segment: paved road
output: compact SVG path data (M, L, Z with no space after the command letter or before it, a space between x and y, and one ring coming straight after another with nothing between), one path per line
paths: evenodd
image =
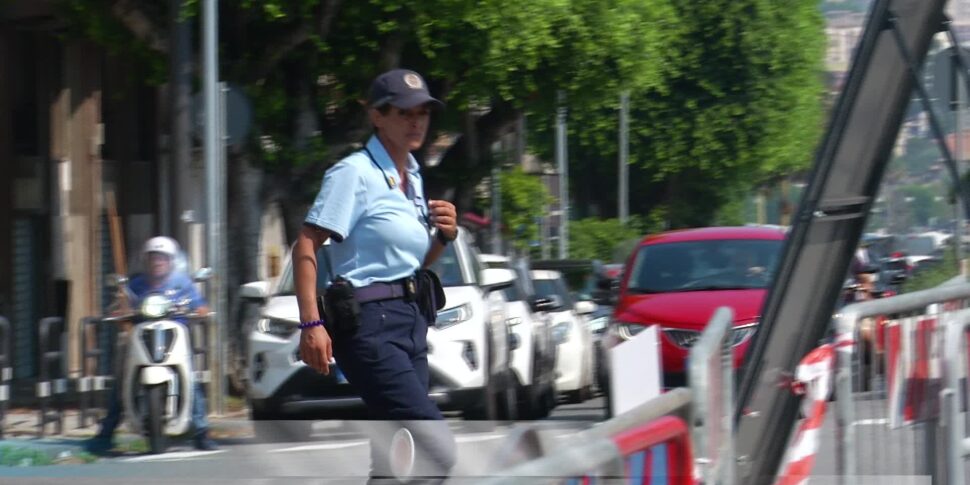
M372 423L353 421L313 421L313 432L309 440L266 443L256 441L248 420L240 419L227 425L239 428L234 437L220 439L221 450L200 453L185 443L174 443L166 454L150 455L132 452L113 457L104 458L93 464L32 467L0 467L0 483L15 480L17 484L48 483L69 483L73 485L103 483L153 483L271 483L364 483L368 471L369 445L364 426ZM458 443L458 461L452 482L462 482L461 477L473 477L488 473L490 461L509 443L509 435L529 426L538 427L544 445L549 446L603 419L603 399L599 397L581 404L560 405L549 418L540 421L493 425L463 421L457 415L448 417Z

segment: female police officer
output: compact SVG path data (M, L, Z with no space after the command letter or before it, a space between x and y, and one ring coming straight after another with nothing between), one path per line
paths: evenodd
M410 152L420 148L425 140L431 109L443 104L431 96L422 77L413 71L397 69L378 76L371 85L368 110L375 133L361 151L344 158L327 171L320 191L292 250L296 292L301 318L300 356L307 365L326 375L332 355L349 381L357 389L371 413L379 419L405 421L416 442L417 452L432 469L424 473L442 481L455 462L454 439L437 408L427 395L429 380L426 337L428 324L413 300L407 297L416 270L431 264L457 235L455 207L449 202L436 200L425 201L419 167ZM333 330L341 322L324 322L316 303L318 282L315 251L330 237L338 244L331 245L332 273L348 280L359 305L358 327L348 332ZM385 451L386 440L371 440L372 478L390 475Z

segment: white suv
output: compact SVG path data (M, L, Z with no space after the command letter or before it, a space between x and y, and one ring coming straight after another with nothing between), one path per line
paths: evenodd
M570 402L582 402L592 397L592 388L594 381L594 366L593 339L587 316L597 311L597 305L590 301L574 302L559 271L543 270L532 270L531 274L537 297L553 300L556 309L548 312L552 322L552 333L554 341L558 344L556 387L560 393L564 393Z
M535 297L525 260L521 259L514 265L506 255L483 254L480 259L489 268L500 268L513 272L516 276L515 285L502 291L508 304L508 325L513 336L512 369L519 386L519 398L521 417L528 419L538 419L546 417L556 405L556 367L557 349L552 337L550 319L542 312L551 308L551 300L540 300Z
M430 383L429 394L442 409L462 409L470 415L492 420L498 419L501 411L515 410L515 390L509 367L509 342L504 300L500 291L514 283L506 274L482 271L476 251L460 236L457 241L449 246L434 267L445 288L447 302L428 334ZM248 363L248 397L252 419L257 421L341 417L343 411L363 409L362 401L340 372L338 361L329 375L318 374L299 360L298 308L293 288L291 258L288 254L283 272L275 282L254 282L242 286L241 297L263 301L262 313L249 338ZM328 256L325 245L318 252L318 281L330 281L324 261Z

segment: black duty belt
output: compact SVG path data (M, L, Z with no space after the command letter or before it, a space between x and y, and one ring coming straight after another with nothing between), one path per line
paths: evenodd
M392 282L378 282L354 290L356 300L360 304L376 301L404 298L408 300L412 300L416 292L416 281L414 277L410 277Z

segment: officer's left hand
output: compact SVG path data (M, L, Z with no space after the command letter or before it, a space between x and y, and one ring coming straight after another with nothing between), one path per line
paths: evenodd
M455 206L450 202L442 200L429 200L429 208L435 227L442 232L446 239L451 240L456 239L458 230L457 225L457 219Z

